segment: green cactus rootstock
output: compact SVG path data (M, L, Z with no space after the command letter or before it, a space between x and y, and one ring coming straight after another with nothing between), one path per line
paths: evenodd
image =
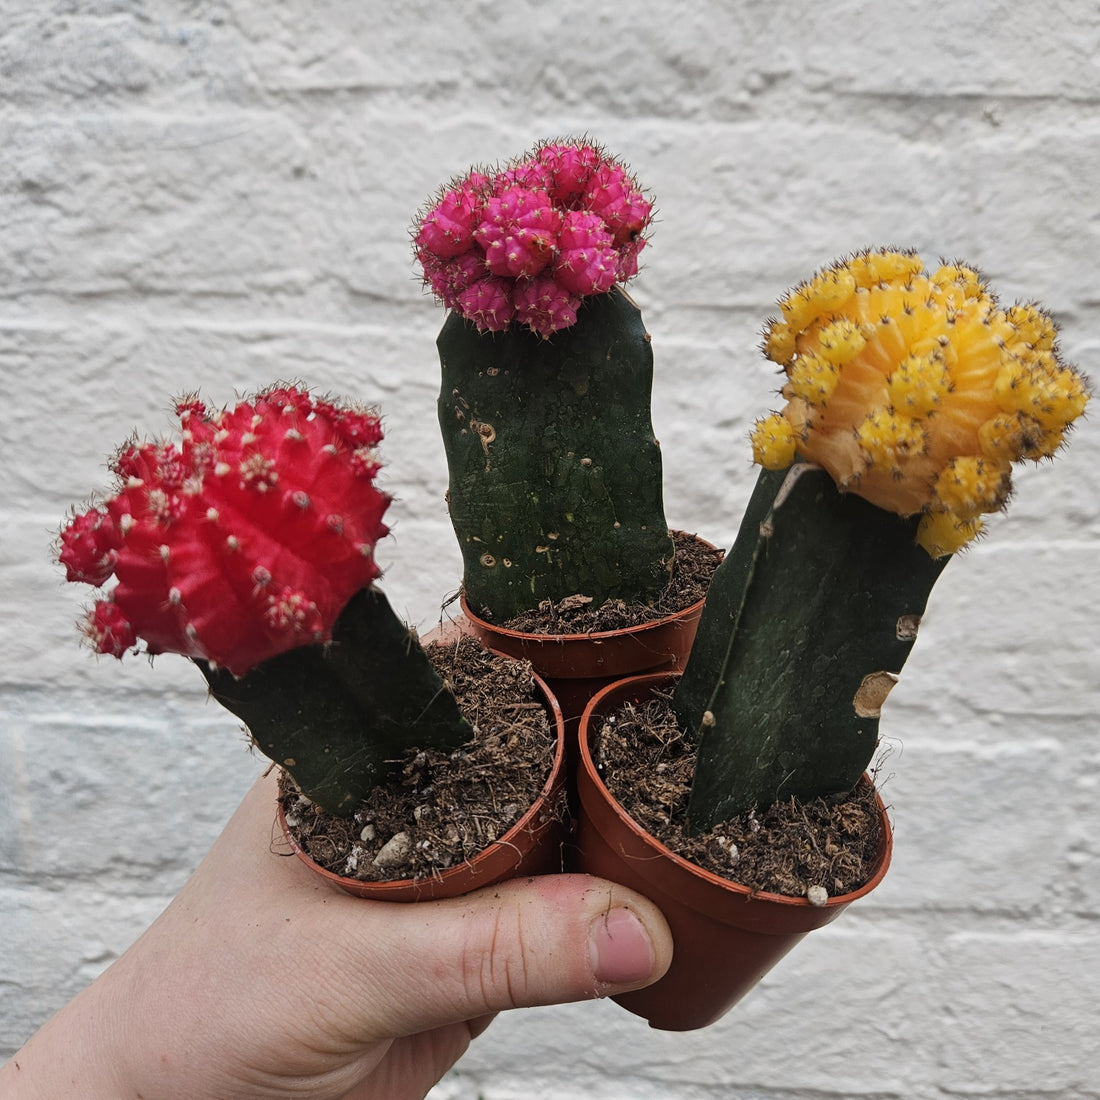
M931 589L950 557L934 559L914 542L920 516L904 518L837 489L830 475L816 466L798 462L786 470L762 471L734 546L713 578L692 654L673 696L673 707L681 727L698 741L698 759L688 812L691 831L700 832L744 812L792 796L803 800L849 792L872 760L878 741L879 708L910 652ZM846 602L837 601L837 593L851 593Z
M457 314L450 314L437 340L442 370L439 416L449 469L448 507L464 558L464 591L472 610L497 622L574 594L590 596L597 607L612 597L635 603L653 603L667 584L674 550L663 509L661 456L650 415L653 363L650 341L636 304L617 289L583 301L576 324L545 339L517 326L502 332L482 332Z
M365 796L394 768L410 747L456 749L473 735L453 696L406 625L399 620L381 591L368 587L353 597L335 623L332 643L299 648L266 660L239 678L202 660L196 660L216 700L244 721L257 748L288 771L304 794L326 811L343 816L351 815Z

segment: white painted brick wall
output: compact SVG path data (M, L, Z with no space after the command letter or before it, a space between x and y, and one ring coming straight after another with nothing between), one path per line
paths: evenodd
M415 623L431 625L460 568L442 501L445 474L434 422L436 308L419 292L406 227L417 205L450 173L520 151L539 137L587 131L626 157L659 198L660 224L635 287L658 357L654 418L664 446L669 520L727 544L752 484L744 435L776 384L756 349L758 329L784 288L840 253L872 243L896 243L979 264L1006 299L1039 297L1059 316L1066 354L1100 377L1100 84L1100 16L1092 3L915 5L908 3L664 0L601 9L578 0L459 3L261 0L0 0L0 375L5 393L0 528L0 1053L5 1053L127 946L184 880L260 766L184 662L96 662L76 650L72 626L80 595L64 589L47 549L62 513L104 480L104 453L135 427L162 430L173 393L198 387L215 403L282 376L383 403L396 536L386 552L388 593ZM689 1036L654 1033L610 1003L528 1010L500 1019L434 1093L439 1099L784 1100L1100 1097L1100 739L1098 735L1100 440L1094 418L1055 465L1021 475L1011 512L937 585L920 643L883 719L896 830L895 866L874 896L798 948L723 1023Z

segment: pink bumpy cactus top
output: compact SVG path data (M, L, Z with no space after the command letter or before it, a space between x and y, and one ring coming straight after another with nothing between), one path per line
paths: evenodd
M652 214L652 205L625 166L592 143L544 143L492 174L475 169L449 183L420 216L414 229L416 254L428 285L443 304L473 322L480 330L501 331L515 322L544 337L573 324L583 297L605 293L634 276Z

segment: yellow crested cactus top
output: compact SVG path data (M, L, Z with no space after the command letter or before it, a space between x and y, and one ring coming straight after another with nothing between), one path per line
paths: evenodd
M854 492L881 508L905 515L922 514L917 541L936 558L957 551L981 531L981 514L1003 509L1010 492L1012 462L1053 456L1073 420L1083 412L1089 396L1085 377L1059 359L1054 323L1033 304L1002 309L974 269L950 263L929 274L915 252L865 251L823 270L780 301L781 316L767 325L764 354L786 370L785 408L757 422L752 438L755 461L772 470L786 467L798 456L826 468L842 490Z

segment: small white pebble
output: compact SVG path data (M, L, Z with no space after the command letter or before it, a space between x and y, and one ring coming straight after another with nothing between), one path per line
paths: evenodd
M360 835L360 839L366 842L374 840L376 835L375 826L371 823L369 823L362 828Z
M407 864L412 848L410 837L404 832L399 832L386 842L373 859L373 863L378 867L383 868L399 867Z
M728 860L731 865L735 865L740 860L740 853L737 845L730 838L722 836L715 837L715 844Z
M808 888L806 896L809 903L817 908L823 906L829 901L829 896L826 888L820 885L815 885Z

